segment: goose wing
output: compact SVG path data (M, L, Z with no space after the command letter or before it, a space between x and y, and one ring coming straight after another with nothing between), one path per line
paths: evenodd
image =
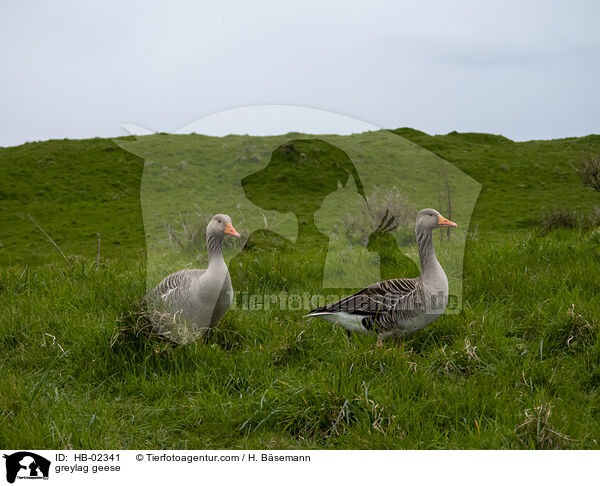
M421 301L423 286L419 277L412 279L394 279L378 282L346 298L328 305L312 310L309 315L324 313L346 313L364 317L362 322L367 330L390 330L396 328L404 322L410 321L422 313L423 308Z
M191 279L198 278L203 275L206 271L205 269L186 269L174 273L168 276L160 282L154 290L159 295L164 299L172 292L183 285L185 285Z

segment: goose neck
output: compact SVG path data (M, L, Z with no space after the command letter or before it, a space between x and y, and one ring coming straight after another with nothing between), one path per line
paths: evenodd
M223 238L213 235L207 234L207 245L209 264L209 268L219 265L224 262L222 250L223 242Z
M439 262L437 260L433 243L433 237L431 229L416 229L416 236L421 266L421 273L422 277L426 277L439 266Z

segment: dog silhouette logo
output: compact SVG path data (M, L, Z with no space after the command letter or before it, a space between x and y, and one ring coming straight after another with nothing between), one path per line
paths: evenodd
M48 479L51 461L35 453L25 451L21 451L8 455L4 454L6 466L6 478L9 483L14 483L17 478L36 479Z

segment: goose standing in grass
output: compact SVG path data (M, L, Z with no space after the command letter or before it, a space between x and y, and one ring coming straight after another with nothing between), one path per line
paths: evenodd
M173 273L160 282L149 294L154 305L153 322L157 331L179 342L189 342L204 335L210 328L218 323L228 309L232 301L233 293L229 271L223 257L222 249L224 237L228 235L236 237L240 236L232 225L231 218L224 214L216 214L207 225L206 237L208 256L208 269L187 269Z
M435 209L423 209L417 214L415 230L421 265L421 275L415 278L399 278L378 282L340 301L313 310L305 317L316 317L336 323L347 330L362 333L377 333L379 346L385 338L406 336L426 327L438 318L445 310L448 300L448 281L445 273L437 259L433 244L433 229L441 227L453 227L457 225L442 216Z

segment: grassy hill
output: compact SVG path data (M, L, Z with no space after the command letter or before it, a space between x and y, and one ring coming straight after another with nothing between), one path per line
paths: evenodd
M488 233L505 233L509 230L529 229L538 222L541 208L555 209L562 208L585 212L599 204L598 194L581 186L578 177L571 164L577 162L583 152L597 153L600 149L600 135L591 135L584 137L542 141L514 142L500 135L452 132L443 136L432 136L407 128L393 131L440 156L468 174L484 186L479 198L472 222L481 228L483 237Z
M500 136L470 133L435 136L405 128L393 131L418 155L412 143L452 164L483 185L464 238L463 310L458 314L447 315L397 348L394 342L377 349L373 338L356 336L349 342L344 333L325 322L302 320L302 310L273 309L249 312L238 306L230 311L215 332L202 342L179 347L133 331L119 318L146 289L146 253L156 246L145 234L167 234L156 219L145 233L140 192L145 160L118 146L136 143L134 138L75 140L39 142L0 150L0 443L6 448L554 448L597 448L600 435L598 395L600 384L598 328L600 311L600 232L592 226L542 230L548 210L559 209L589 216L600 203L600 195L582 186L570 163L587 151L600 152L600 136L516 143ZM198 188L190 181L189 192L211 186L227 195L228 181L218 179L223 163L234 179L261 167L278 140L261 137L154 136L140 149L152 151L152 142L169 137L164 160L180 163L184 175L189 152L204 153L206 182ZM254 288L273 295L283 290L309 294L316 291L309 266L299 273L290 255L284 251L271 255L257 255L232 270L234 289ZM391 163L384 143L376 141L362 148L365 158L385 165ZM202 238L189 238L192 252L181 251L176 262L194 263L196 244L202 256ZM294 236L294 219L269 219L285 235ZM245 146L239 160L226 159L222 150L225 144ZM67 262L28 217L42 226L67 256ZM154 164L167 185L174 176L167 165ZM102 236L100 267L95 266L99 232ZM348 137L348 146L361 150L361 139ZM312 256L310 244L303 255ZM176 200L170 210L180 210Z
M112 140L96 138L87 140L53 140L0 149L0 228L0 263L41 263L60 256L28 218L29 212L68 254L90 257L97 255L97 232L103 235L103 255L114 257L131 257L145 248L139 193L144 160L118 147ZM543 207L588 211L598 204L598 195L580 185L576 174L570 164L584 152L600 150L600 135L547 141L513 142L501 136L472 133L452 133L442 136L431 136L413 129L403 128L393 132L448 161L483 185L472 220L483 237L534 227ZM124 137L118 140L133 141L135 137Z
M0 261L4 266L14 263L43 263L61 256L28 218L29 212L68 254L89 257L96 251L99 231L104 237L103 246L107 256L133 256L144 249L144 237L139 199L139 187L144 161L120 149L110 140L97 138L88 140L54 140L0 149L0 214L1 240Z

